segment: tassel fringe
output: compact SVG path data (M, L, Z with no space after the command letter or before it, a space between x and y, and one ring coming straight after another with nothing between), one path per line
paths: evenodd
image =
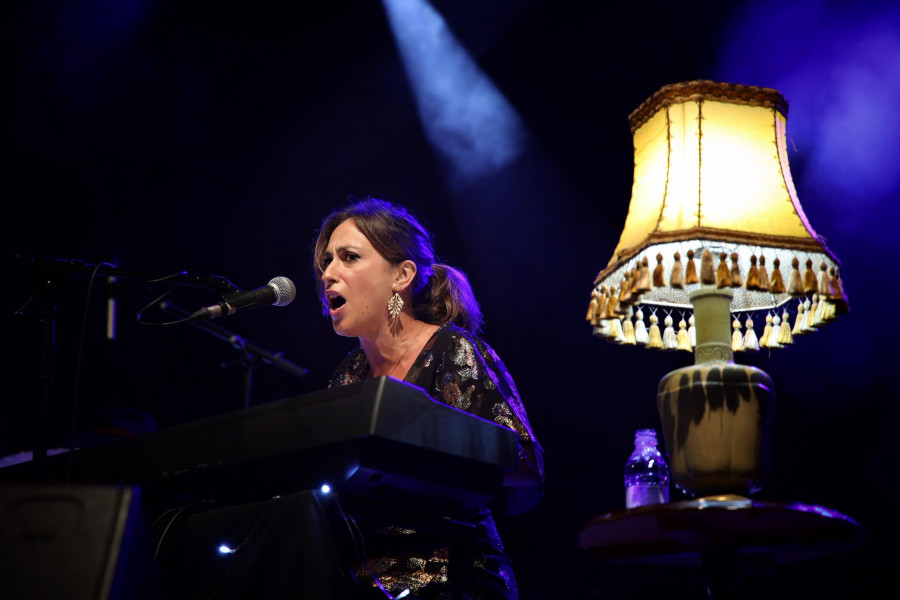
M739 320L736 316L732 323L733 332L732 337L732 350L736 352L743 351L744 349L743 340L743 336L741 332L741 325Z
M745 284L745 289L750 290L759 290L760 288L759 268L757 266L757 258L755 254L750 257L750 266Z
M663 342L658 323L658 318L655 314L651 314L649 318L651 324L649 330L649 337L647 345L647 348L652 349L663 349Z
M684 285L684 269L681 260L681 255L677 251L674 255L674 265L673 265L670 277L670 287L676 289L683 289Z
M618 293L614 287L610 292L607 304L606 314L605 318L610 319L615 319L618 315L618 306L619 308Z
M677 345L677 350L688 351L692 351L693 349L688 332L687 323L683 317L679 322L679 329L676 335Z
M799 270L799 259L795 257L792 260L792 267L789 282L788 292L793 296L798 296L805 295L802 277Z
M727 254L724 252L720 252L719 257L720 261L716 273L716 286L719 288L731 287L731 274L727 262Z
M812 259L807 259L806 266L803 277L803 285L805 293L815 293L818 289L818 281L812 268L813 263Z
M644 318L643 312L639 307L635 313L633 328L634 330L636 344L646 345L649 341L649 335L643 318Z
M828 299L834 298L835 292L829 276L827 264L823 261L820 266L820 273L818 279L818 283L817 287L818 293Z
M685 276L684 285L699 283L699 279L695 262L694 261L694 250L687 250L687 256L688 262L686 268Z
M768 291L770 288L770 279L766 267L766 260L764 255L760 255L759 259L758 278L758 285L757 289L761 291Z
M780 294L785 293L786 290L784 282L780 269L780 260L776 257L773 262L773 270L771 274L771 284L769 288L773 294Z
M651 286L650 275L647 258L643 256L634 291L636 295L640 295L648 292L652 289Z
M666 350L673 350L678 347L677 338L673 325L674 321L671 315L667 315L664 320L665 327L663 335L663 345Z
M654 287L665 287L665 277L663 263L663 258L662 254L657 254L657 264L653 272L652 282Z
M781 319L777 314L775 315L768 314L766 317L766 324L764 333L765 343L761 338L760 343L760 347L773 348L778 348L782 346L777 342L777 338L780 328Z
M759 341L754 331L752 319L748 316L745 322L745 328L746 330L742 342L744 351L752 351L754 352L759 351L760 347Z
M793 339L792 330L789 321L789 312L785 309L780 320L781 321L779 326L777 338L776 339L779 344L783 346L793 344Z
M633 271L625 272L625 277L619 289L618 302L619 305L627 305L630 301L632 297L632 291L631 293Z
M586 321L593 324L594 322L599 305L599 290L594 289L591 294L589 305L586 316Z
M708 250L704 250L701 256L700 281L702 284L709 285L716 285L716 270L713 263L713 254Z
M636 345L636 340L633 322L628 315L621 320L623 335L622 344L627 345Z
M823 260L818 266L818 274L814 271L812 258L805 258L805 268L801 268L801 255L792 258L787 286L782 273L780 259L776 256L768 270L765 254L750 254L747 275L741 272L738 252L718 252L718 265L713 251L703 248L698 267L695 250L687 250L685 263L680 252L674 252L672 270L666 271L664 254L656 253L656 266L651 272L646 255L636 261L632 269L624 272L620 285L612 287L600 286L591 290L585 320L591 324L594 334L619 344L642 345L652 349L689 351L696 347L695 315L682 311L677 327L670 312L663 320L657 316L655 307L649 317L649 327L644 320L644 313L639 306L644 296L655 288L683 289L692 284L733 288L742 287L749 291L770 292L773 296L787 293L798 298L795 316L786 308L768 312L762 334L757 338L750 313L745 312L744 326L736 315L733 320L732 351L754 352L764 348L777 348L792 345L795 337L806 335L848 313L849 306L838 268ZM662 306L672 306L666 294L659 296Z
M738 288L743 285L743 280L738 261L739 255L736 253L732 253L731 256L730 283L731 287Z

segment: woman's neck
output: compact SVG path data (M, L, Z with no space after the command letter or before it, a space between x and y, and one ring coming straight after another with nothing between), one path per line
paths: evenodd
M402 326L398 335L392 335L389 330L385 330L373 339L360 338L360 343L370 365L368 377L374 377L384 375L389 375L399 379L403 379L433 332L438 326L425 323L404 314L400 314Z

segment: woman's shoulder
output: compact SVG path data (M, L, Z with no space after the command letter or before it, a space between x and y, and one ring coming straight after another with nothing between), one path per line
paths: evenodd
M435 334L434 351L461 357L479 356L486 362L490 364L498 364L502 366L502 362L492 347L478 335L463 328L451 322L447 322L441 326Z
M472 346L481 341L476 335L452 322L446 322L440 326L433 336L433 346L441 348L457 348L461 346Z
M479 336L450 321L441 325L435 334L435 338L459 342L464 342L474 344L476 343L486 345Z

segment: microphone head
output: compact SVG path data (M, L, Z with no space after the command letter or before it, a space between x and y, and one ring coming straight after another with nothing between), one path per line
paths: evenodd
M285 306L289 304L295 299L296 293L296 286L288 277L279 276L270 280L268 283L276 292L276 301L272 304L275 306Z

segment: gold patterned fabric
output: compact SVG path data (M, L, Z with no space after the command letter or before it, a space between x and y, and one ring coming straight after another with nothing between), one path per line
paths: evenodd
M366 542L368 560L356 568L356 578L375 587L380 582L394 596L409 588L411 597L425 599L450 599L454 583L463 586L470 600L516 600L517 591L510 560L504 551L490 509L482 507L465 518L477 532L465 548L421 547L414 542L418 533L407 529L391 528L363 532L364 538L378 540L378 547L393 547L399 550L379 553L368 550L371 544ZM534 473L543 481L543 450L534 435L513 379L494 350L479 338L451 323L446 323L439 328L427 342L404 380L424 389L433 399L510 428L518 433L520 461L524 470ZM362 349L356 349L346 356L331 379L329 387L346 385L366 379L370 366ZM465 573L460 579L454 573Z

